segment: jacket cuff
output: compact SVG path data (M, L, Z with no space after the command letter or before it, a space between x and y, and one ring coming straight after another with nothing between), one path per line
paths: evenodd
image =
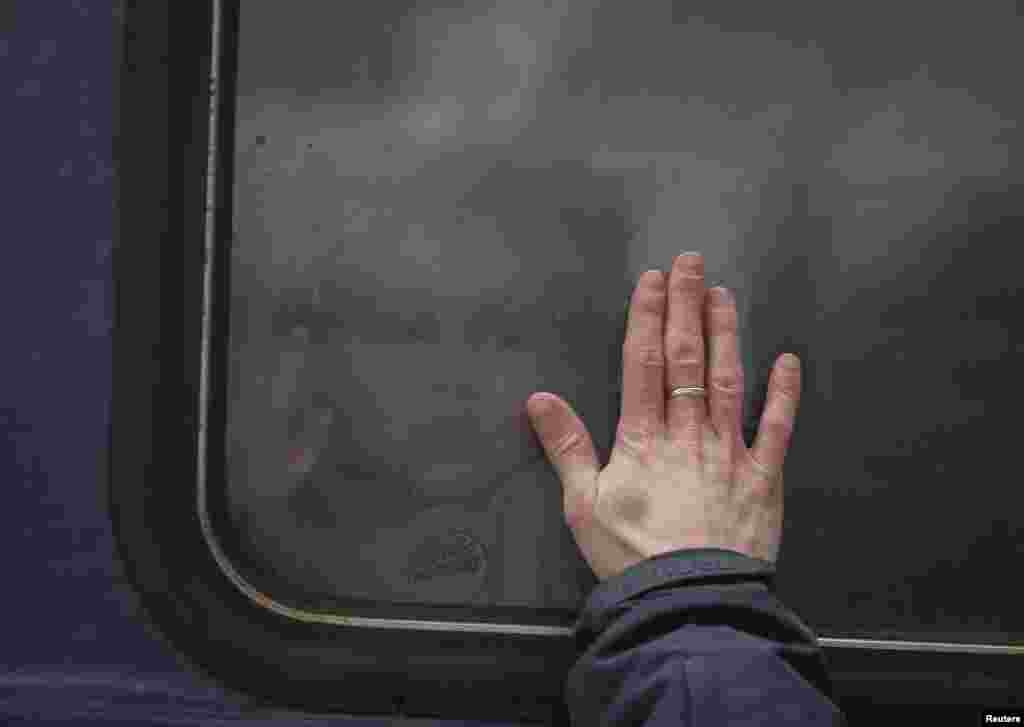
M717 548L689 548L669 552L647 559L631 566L621 573L596 585L581 610L574 631L585 640L599 634L616 616L624 602L650 591L693 584L703 585L753 580L763 581L770 591L774 591L775 566L771 562L751 557L732 550Z

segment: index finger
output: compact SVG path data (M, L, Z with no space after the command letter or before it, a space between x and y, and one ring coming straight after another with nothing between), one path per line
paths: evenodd
M665 425L665 378L664 327L667 286L662 271L649 269L640 278L632 297L623 349L623 380L622 403L617 439L626 434L633 438L645 438L663 433Z

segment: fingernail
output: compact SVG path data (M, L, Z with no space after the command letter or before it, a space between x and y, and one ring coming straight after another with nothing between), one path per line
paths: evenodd
M557 400L549 394L539 394L530 397L528 400L527 412L532 416L542 416L554 410L557 405Z
M780 359L780 364L787 368L794 369L799 368L800 363L798 357L790 353L785 353Z
M664 275L660 270L652 269L647 271L640 277L647 276L646 281L660 287L664 282Z
M733 301L733 296L730 290L722 285L711 289L714 296L715 301L719 303L729 303Z

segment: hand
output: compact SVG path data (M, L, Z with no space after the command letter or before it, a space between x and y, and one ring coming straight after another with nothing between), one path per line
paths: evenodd
M661 271L646 271L633 293L623 351L623 390L621 415L609 463L602 471L589 431L567 402L553 395L539 392L527 399L528 416L562 484L564 515L579 549L599 580L605 580L644 560L673 550L710 547L729 549L774 563L780 546L783 508L783 465L794 426L801 388L799 361L790 367L784 354L773 367L765 407L754 446L748 451L741 432L744 374L738 351L737 312L734 299L717 297L719 290L705 291L702 255L677 257L667 284ZM671 388L697 385L707 388L707 399L683 396L668 400ZM705 363L705 330L708 337Z

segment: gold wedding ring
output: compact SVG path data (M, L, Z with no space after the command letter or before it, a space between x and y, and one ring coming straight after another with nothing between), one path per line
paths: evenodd
M679 387L671 390L669 397L671 399L679 396L702 397L706 397L706 391L704 387L696 386L691 386L689 387Z
M698 386L689 386L687 387L678 387L671 390L668 395L668 399L684 396L699 398L706 398L706 391L704 387ZM625 310L628 312L632 296L632 294L626 298Z

